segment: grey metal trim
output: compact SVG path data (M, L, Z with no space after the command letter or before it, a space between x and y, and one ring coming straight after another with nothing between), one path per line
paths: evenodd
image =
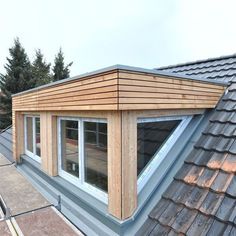
M164 72L159 70L153 69L148 69L137 67L122 65L116 64L118 65L115 65L97 70L79 75L74 77L54 82L44 85L31 89L12 95L12 97L18 96L24 94L35 91L50 87L57 85L84 78L90 76L96 75L102 73L109 72L114 70L118 70L136 72L151 74L171 78L176 78L184 80L198 81L211 84L214 84L227 86L229 84L228 83L217 81L211 81L213 80L195 78L190 76L185 75L181 75L169 72Z

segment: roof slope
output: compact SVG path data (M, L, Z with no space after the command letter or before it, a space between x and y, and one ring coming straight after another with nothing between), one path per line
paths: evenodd
M187 76L198 79L208 79L216 81L223 81L228 82L234 80L236 73L236 54L231 55L219 57L220 58L213 58L205 60L201 60L193 62L183 64L179 64L171 66L164 67L158 68L159 72L161 69L161 71L171 73L176 73L180 75Z
M12 149L13 151L12 144L12 128L10 127L6 129L1 132L0 133L0 153L5 156L8 160L12 162L14 161L13 158L13 154Z
M151 212L148 219L138 233L141 235L174 235L178 234L189 235L236 235L236 131L236 55L212 59L168 67L160 69L171 72L187 74L193 76L226 81L230 81L227 94L223 96L210 119L209 124L201 136L182 167L176 175L173 181L163 195L162 198Z

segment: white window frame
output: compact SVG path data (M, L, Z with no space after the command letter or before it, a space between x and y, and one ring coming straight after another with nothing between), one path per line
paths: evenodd
M25 115L24 118L24 132L25 136L24 134L25 139L24 137L25 154L33 159L38 162L41 163L41 157L36 154L36 118L39 118L40 120L40 116L30 115ZM27 149L27 118L32 118L33 132L33 153Z
M192 118L192 116L176 116L174 117L168 117L148 118L138 118L137 123L141 123L158 122L164 121L181 120L180 124L178 125L174 131L168 138L157 153L154 154L154 156L150 162L145 167L141 174L138 178L137 183L138 193L140 192L147 183L151 177L160 165L166 156L180 136L188 125Z
M58 128L57 126L58 132L58 172L61 177L67 180L73 184L74 185L87 192L101 201L107 204L108 202L108 194L100 189L95 187L90 184L85 182L84 163L84 157L85 159L84 152L84 122L91 122L104 123L108 124L106 119L95 118L63 117L58 117ZM70 174L64 170L62 169L62 165L61 144L61 121L64 120L77 121L78 123L78 150L79 172L79 177L76 177Z

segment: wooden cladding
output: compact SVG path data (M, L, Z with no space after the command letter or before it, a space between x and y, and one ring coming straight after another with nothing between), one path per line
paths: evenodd
M216 104L221 96L224 90L224 86L215 85L198 81L190 80L184 80L176 78L165 78L157 76L144 75L124 72L119 72L119 110L148 109L174 109L197 108L213 108Z
M131 110L162 109L168 109L213 108L216 104L224 91L224 85L213 84L202 81L177 78L163 77L156 75L146 74L139 72L118 70L109 72L75 80L66 81L60 84L49 86L17 95L13 97L13 110L18 111L56 111L103 110Z

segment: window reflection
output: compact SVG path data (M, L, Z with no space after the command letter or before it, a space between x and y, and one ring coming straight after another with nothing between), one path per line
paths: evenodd
M85 181L107 192L107 123L89 122L84 122L84 152L85 168L84 166L85 174Z
M31 117L26 117L26 126L27 140L27 144L26 146L28 151L32 152L32 153L34 152L33 147L33 118Z
M158 151L159 151L168 138L173 132L177 127L181 121L179 120L173 120L169 121L164 121L152 122L138 123L137 129L137 175L141 175L140 174L150 162Z
M79 177L79 169L78 142L78 121L66 120L62 120L61 123L61 150L62 162L61 166L63 170L74 176Z
M38 118L35 118L35 122L36 134L36 154L37 156L41 156L41 152L40 139L40 118L36 117Z

